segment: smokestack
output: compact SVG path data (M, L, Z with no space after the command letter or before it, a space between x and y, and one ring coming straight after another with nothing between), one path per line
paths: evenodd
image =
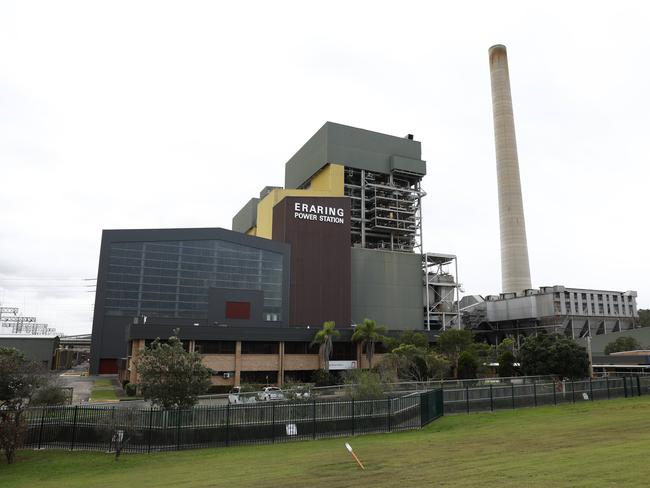
M497 169L500 229L502 284L502 292L517 292L531 288L531 282L520 179L512 105L506 47L502 45L494 45L489 50L489 56L491 80Z

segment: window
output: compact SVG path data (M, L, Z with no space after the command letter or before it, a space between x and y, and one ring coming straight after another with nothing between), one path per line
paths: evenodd
M189 341L182 341L182 346L185 351L189 351ZM148 340L145 340L145 348L149 348L154 341L155 340L150 339L146 339ZM168 343L168 340L162 340L162 338L159 342L164 344Z
M108 255L108 270L105 280L105 315L126 316L141 316L179 318L207 319L208 301L208 289L212 287L263 291L264 298L262 314L278 321L282 319L282 297L283 255L279 253L220 240L187 240L173 241L112 243ZM233 310L234 315L245 315L245 309Z
M333 345L332 360L356 360L356 344L349 342L335 342Z
M279 354L279 343L277 342L248 341L242 341L241 354Z
M319 346L315 343L312 347L309 342L285 342L284 348L285 354L318 354Z
M246 320L250 319L250 302L235 302L227 301L225 313L226 319L241 319Z
M195 352L202 354L235 354L235 349L236 345L235 341L195 341Z

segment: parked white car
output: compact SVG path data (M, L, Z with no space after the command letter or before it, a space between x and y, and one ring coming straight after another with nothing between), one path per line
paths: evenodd
M263 401L276 401L285 400L285 395L279 387L266 387L258 394L258 398Z

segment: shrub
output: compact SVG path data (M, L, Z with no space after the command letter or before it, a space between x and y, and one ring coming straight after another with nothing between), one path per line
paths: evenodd
M36 391L36 392L32 398L31 405L39 406L44 405L64 405L67 400L66 392L57 385L48 385Z
M316 387L332 386L337 384L337 379L335 375L331 372L320 369L315 371L312 377L312 381Z
M356 400L369 400L385 398L385 392L388 386L383 383L379 373L371 370L352 370L347 372L345 380L348 396Z
M137 392L137 385L132 383L127 383L124 388L127 395L131 397L136 396Z

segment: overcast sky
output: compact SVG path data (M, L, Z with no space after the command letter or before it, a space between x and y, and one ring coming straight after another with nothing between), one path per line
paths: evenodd
M501 290L498 213L488 57L489 46L503 42L508 50L533 287L548 285L639 291L638 307L650 307L650 234L648 221L650 177L650 10L641 2L359 2L320 2L30 2L0 2L0 301L67 333L91 332L94 288L102 229L174 227L230 227L232 215L265 185L283 185L284 164L326 120L400 136L412 133L421 142L428 173L422 184L429 195L422 201L425 250L458 254L460 279L467 294L495 294Z

